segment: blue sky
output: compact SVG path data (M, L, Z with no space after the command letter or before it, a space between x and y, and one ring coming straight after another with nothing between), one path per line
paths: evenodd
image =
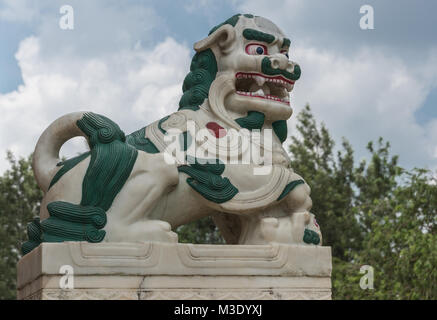
M9 149L22 156L31 152L40 134L49 123L62 114L79 110L89 110L105 114L117 121L126 132L130 132L177 109L183 79L189 68L193 43L206 36L210 28L236 13L251 13L268 18L277 24L292 40L291 59L299 63L303 73L292 94L292 106L297 114L308 101L318 120L325 122L338 143L343 135L353 143L358 160L366 156L365 147L368 141L382 136L391 142L393 152L400 155L401 164L410 168L416 166L437 169L437 39L434 22L437 2L424 0L312 0L241 0L218 1L206 0L186 1L44 0L37 1L15 0L0 0L0 111L3 115L0 121L0 151L3 155ZM59 9L65 3L74 8L75 30L61 30L58 25L60 16ZM366 4L374 6L375 30L359 29L360 7ZM292 135L295 122L294 115L288 123ZM7 167L6 162L0 158L0 172ZM81 147L80 142L73 142L70 150Z

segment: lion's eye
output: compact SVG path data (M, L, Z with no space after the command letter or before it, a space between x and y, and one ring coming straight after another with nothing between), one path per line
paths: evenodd
M267 49L264 45L258 44L250 44L246 46L246 53L250 55L265 55L269 53L267 53Z

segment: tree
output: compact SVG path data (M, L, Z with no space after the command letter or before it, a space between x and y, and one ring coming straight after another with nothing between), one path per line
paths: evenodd
M371 189L382 182L386 186L390 186L379 197L375 196L371 202L367 198L355 207L355 211L362 217L363 227L367 232L363 242L362 250L354 254L352 261L357 265L367 264L373 266L375 270L375 282L373 291L364 291L358 292L357 298L392 299L437 299L437 235L436 231L437 219L437 189L436 180L430 173L422 169L415 169L410 172L400 170L396 173L392 172L391 176L398 176L400 181L396 184L392 179L386 179L390 174L385 175L381 172L371 180ZM393 169L392 164L386 162L386 169Z
M7 152L7 159L12 167L0 177L0 285L0 299L15 299L16 295L16 265L21 255L21 243L27 240L26 226L34 217L39 215L39 207L42 194L35 181L31 167L31 156L17 160L14 157L11 152Z
M436 234L437 212L437 181L430 171L419 169L408 171L398 166L398 156L390 156L390 144L380 138L376 149L371 141L367 147L371 155L369 162L363 160L358 166L354 166L353 151L349 143L344 138L341 149L334 158L334 143L324 125L318 126L311 112L311 107L307 106L298 116L297 137L293 137L290 149L292 156L292 168L306 179L312 188L313 210L321 226L325 245L331 246L333 254L333 270L332 277L334 299L437 299L437 238ZM364 290L359 286L361 276L360 269L364 264L374 268L374 290Z
M289 148L292 157L291 168L305 179L312 189L311 194L313 205L312 211L316 216L322 229L323 243L332 247L334 257L347 260L348 253L359 250L362 237L359 226L352 211L354 196L353 186L354 180L354 168L353 151L351 146L345 138L342 143L343 150L338 151L335 157L334 148L335 144L324 124L318 127L308 105L297 115L297 135L292 137L292 143Z
M178 241L182 243L209 244L225 244L225 241L221 235L218 229L214 223L211 217L207 217L200 219L179 227L176 231L178 234Z

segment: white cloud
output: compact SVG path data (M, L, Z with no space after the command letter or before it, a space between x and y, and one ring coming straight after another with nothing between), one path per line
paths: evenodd
M182 93L182 81L189 70L191 49L170 37L166 38L162 30L163 20L151 6L132 3L125 4L115 0L71 1L74 12L74 30L65 31L59 28L59 7L66 3L61 0L40 0L37 4L31 0L0 0L0 18L17 24L25 23L33 29L34 35L22 40L16 56L24 84L14 91L0 95L0 173L8 166L4 159L7 148L17 155L25 156L32 152L40 134L53 120L66 113L81 110L88 110L106 115L118 123L126 133L130 133L171 112L177 110L179 98ZM71 155L83 147L83 142L76 140L61 150L64 155Z
M159 26L162 21L152 8L129 4L121 6L114 1L72 1L75 12L75 30L71 32L58 29L59 7L64 1L38 1L38 11L32 1L16 0L0 0L0 18L22 22L35 21L35 35L22 41L16 56L25 83L15 91L0 95L0 152L3 156L7 148L19 155L26 155L32 151L40 134L49 123L65 113L80 110L89 110L107 115L118 123L127 134L177 109L183 79L189 68L190 48L170 38L155 45L141 45L161 36ZM422 104L431 90L437 86L437 51L430 51L427 58L406 60L395 52L370 46L365 49L346 51L314 45L315 41L307 42L314 32L306 34L305 21L314 19L307 0L278 0L274 5L265 1L235 1L229 1L239 6L238 11L263 15L275 22L289 35L298 37L292 26L299 25L299 37L295 40L291 57L302 66L302 78L297 82L293 96L295 114L309 101L318 120L324 121L337 140L343 135L352 141L358 157L365 155L364 148L368 141L382 136L391 141L394 152L400 154L402 164L409 166L428 166L436 168L437 120L421 126L416 123L414 113ZM201 1L202 9L215 13L209 6L210 0ZM0 172L6 168L6 162L0 160ZM194 2L185 5L185 10L190 11ZM326 27L326 36L333 32ZM294 119L288 123L292 127Z
M414 114L422 105L437 79L437 64L431 51L429 59L417 64L417 68L394 56L388 56L376 49L363 49L357 54L350 57L331 51L325 51L315 48L301 47L294 50L293 57L302 67L302 77L296 84L292 99L296 111L309 102L318 121L324 121L338 142L342 136L349 139L356 148L358 157L365 157L364 148L369 140L376 140L380 136L391 142L393 153L400 155L401 164L411 167L422 166L435 167L437 160L435 153L437 134L435 124L422 126L417 123ZM291 126L295 120L290 120ZM423 72L426 67L427 73Z
M28 2L28 0L0 0L0 19L7 21L22 22L29 22L33 20L37 15L37 11L34 4Z
M437 120L421 126L417 123L414 114L423 104L430 92L437 87L437 48L430 45L427 49L421 48L416 49L406 41L403 45L407 56L397 47L377 45L376 38L358 28L359 6L348 1L334 1L329 10L310 1L296 0L279 0L273 5L267 1L252 0L239 3L239 10L263 16L275 22L287 35L292 37L291 59L299 63L302 68L302 78L296 83L292 98L295 113L288 125L293 131L296 115L306 103L310 104L317 120L324 122L338 143L343 136L349 139L353 145L358 159L368 155L365 149L368 141L377 139L381 136L391 142L393 154L400 154L400 164L409 167L415 166L433 168L437 168ZM385 9L379 5L379 21L381 26L383 16L387 18ZM336 39L333 43L341 43L340 48L334 45L326 46L326 39ZM377 31L384 34L384 29Z
M40 134L54 120L63 114L80 110L88 110L103 114L117 122L126 133L130 133L171 112L177 110L179 98L182 92L181 84L185 75L188 71L190 59L190 50L173 39L168 38L153 48L138 48L110 53L101 58L73 58L67 55L52 56L49 60L41 54L41 40L36 37L29 37L21 42L16 56L21 70L24 84L15 91L0 95L0 111L2 115L0 119L0 153L4 155L7 148L19 155L27 155L32 151ZM6 168L6 161L0 161L0 172Z

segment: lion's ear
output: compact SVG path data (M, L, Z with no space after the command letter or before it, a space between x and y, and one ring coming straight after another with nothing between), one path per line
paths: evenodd
M198 52L203 51L214 46L216 43L222 51L227 51L231 45L235 40L235 36L236 38L234 27L228 24L225 24L219 28L211 34L206 38L195 43L193 48Z

